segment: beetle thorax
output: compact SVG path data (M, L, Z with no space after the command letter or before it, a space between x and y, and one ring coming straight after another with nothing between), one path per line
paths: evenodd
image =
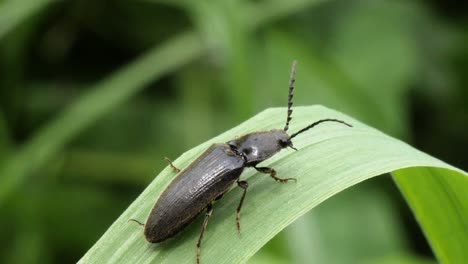
M289 146L291 144L289 135L283 130L279 129L275 129L275 130L256 132L245 135L237 139L227 142L229 145L242 155L243 155L246 160L246 166L253 166L260 162L269 158L278 152L282 149Z

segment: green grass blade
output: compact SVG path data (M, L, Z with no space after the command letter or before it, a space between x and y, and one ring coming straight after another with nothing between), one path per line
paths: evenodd
M462 263L463 259L467 260L468 238L468 177L459 177L458 172L432 168L410 168L403 170L399 170L393 173L396 182L412 209L418 221L422 227L433 249L441 263Z
M40 10L46 7L56 0L9 0L3 1L0 5L0 40L18 25L36 13Z
M366 179L389 172L398 171L396 177L408 179L421 172L429 171L436 179L451 183L437 186L424 185L428 195L433 192L444 207L453 207L448 210L434 210L432 200L421 197L408 199L424 229L437 255L446 263L461 263L468 258L467 252L461 249L468 247L466 239L466 216L468 185L468 178L466 173L428 155L338 112L319 106L297 107L294 112L291 131L295 131L321 118L339 118L352 123L354 127L350 128L337 124L324 124L296 138L294 142L299 151L286 150L262 164L276 169L280 177L297 177L298 183L278 184L266 175L261 175L248 168L241 178L249 180L249 189L242 212L242 235L238 236L235 225L235 210L240 198L241 192L238 188L234 188L215 204L213 217L208 227L202 247L202 263L244 263L268 241L288 225L314 207L335 194ZM144 221L158 196L175 175L170 168L166 168L116 221L79 262L82 263L195 263L195 246L201 226L201 217L178 236L161 244L148 244L142 235L142 228L135 224L127 222L131 217ZM176 160L175 164L180 167L185 167L214 142L224 142L237 136L253 131L283 127L286 112L284 107L266 110L240 125L188 151ZM410 192L400 183L403 191L407 196ZM426 223L432 223L428 229ZM455 200L458 202L447 205ZM427 213L428 208L433 211Z

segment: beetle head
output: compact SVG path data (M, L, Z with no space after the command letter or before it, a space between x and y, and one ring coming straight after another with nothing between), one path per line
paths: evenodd
M323 122L337 122L352 127L351 125L343 121L336 119L322 119L317 121L289 136L287 132L289 128L289 124L292 118L293 93L294 89L296 68L297 62L294 60L292 68L289 86L288 101L287 115L285 127L282 129L276 129L268 131L264 131L251 133L234 140L227 142L227 143L233 151L242 157L246 163L246 166L254 166L258 163L267 159L277 153L282 149L288 147L295 149L291 140L298 135L310 129Z
M293 148L293 146L289 136L284 130L280 129L275 129L275 130L256 132L245 135L237 139L227 142L227 143L234 151L238 153L243 157L246 162L246 166L254 166L258 163L269 158L284 148L289 147Z

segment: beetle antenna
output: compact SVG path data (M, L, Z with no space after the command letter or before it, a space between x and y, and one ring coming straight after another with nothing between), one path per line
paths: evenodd
M292 109L293 101L292 103L293 96L293 92L295 83L295 79L297 62L298 61L294 60L292 66L289 85L288 102L287 117L286 124L284 128L285 133L288 130L289 126L289 122L291 121L292 117L291 118L292 113Z
M306 127L291 135L290 138L291 139L300 134L312 128L321 123L326 122L337 122L345 125L350 127L354 127L353 126L341 120L335 119L323 119L318 121L317 121Z

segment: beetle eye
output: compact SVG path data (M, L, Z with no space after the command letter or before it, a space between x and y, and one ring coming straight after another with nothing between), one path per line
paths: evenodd
M281 147L284 148L288 147L289 143L289 142L281 140L278 141L278 142Z

